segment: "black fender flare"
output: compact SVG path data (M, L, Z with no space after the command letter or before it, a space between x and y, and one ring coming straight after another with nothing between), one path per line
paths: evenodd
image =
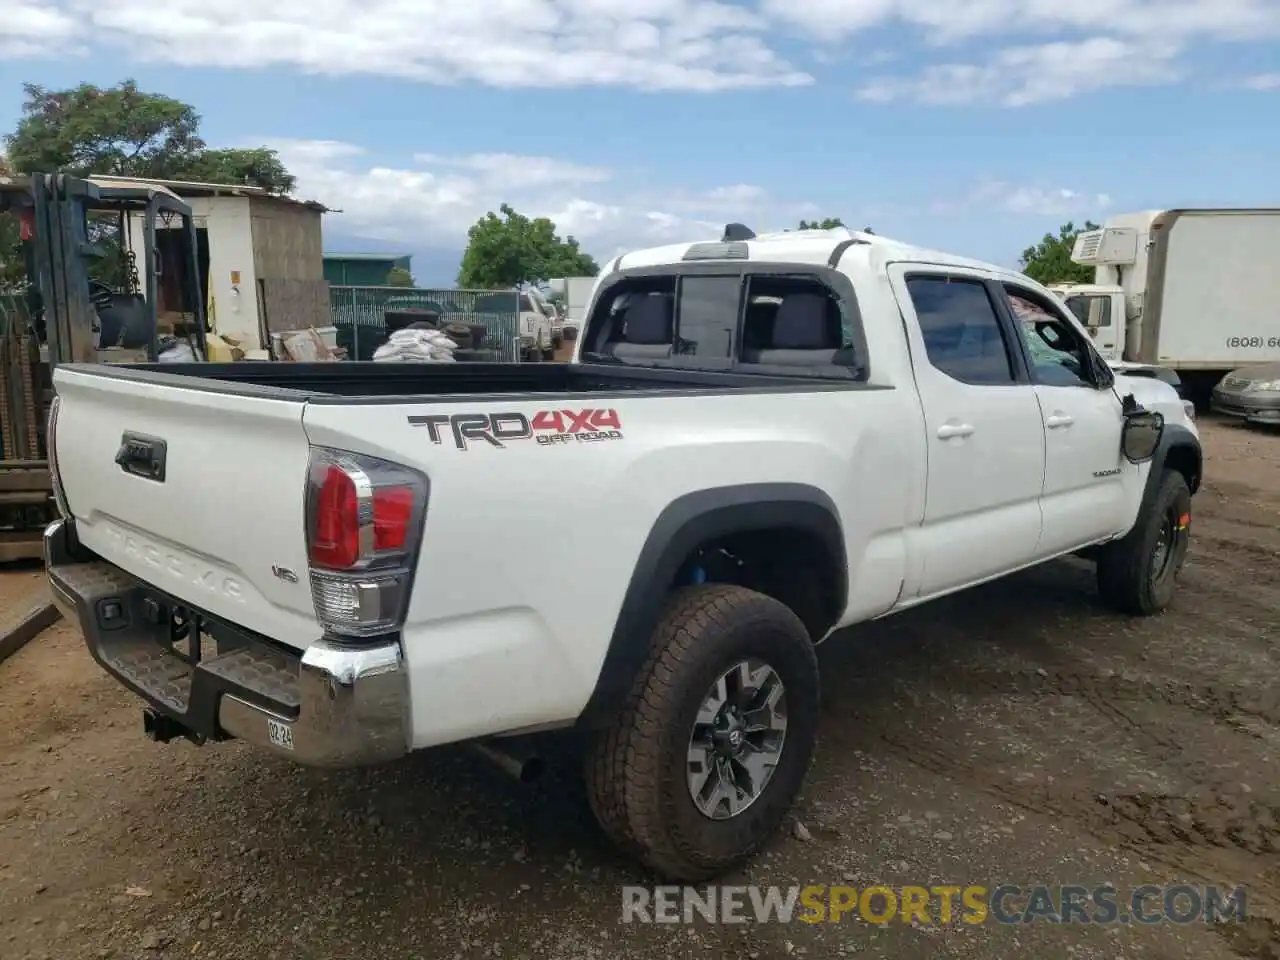
M1159 443L1151 460L1151 468L1146 479L1142 497L1133 527L1127 537L1132 536L1142 518L1150 512L1167 468L1177 469L1186 476L1190 492L1193 496L1200 488L1203 466L1203 454L1201 445L1195 434L1181 424L1166 424Z
M843 530L837 505L824 491L811 485L795 483L758 483L703 489L683 495L670 503L657 517L638 555L592 695L578 720L578 726L591 728L607 722L629 693L636 674L648 656L650 641L665 599L682 564L700 544L734 534L779 528L803 531L821 539L837 569L837 602L841 615L848 603L848 573Z

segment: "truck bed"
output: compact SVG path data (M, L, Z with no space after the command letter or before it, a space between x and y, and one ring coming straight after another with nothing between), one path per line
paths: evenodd
M403 401L417 397L487 399L643 391L647 394L672 396L745 390L752 392L808 392L865 387L864 382L829 377L764 375L675 368L647 368L630 365L547 363L459 363L453 364L348 362L280 363L239 362L235 363L142 363L123 365L75 365L78 372L184 389L322 403L347 401L376 402Z
M472 513L456 505L477 504L485 526L519 529L540 541L555 540L559 511L545 508L563 494L590 515L597 507L597 490L622 489L624 480L659 498L683 473L690 451L713 449L720 465L736 461L744 471L768 448L801 459L771 474L788 481L816 448L797 443L797 434L816 429L805 394L858 394L859 420L878 425L881 411L900 402L893 390L856 381L601 365L527 364L241 363L221 364L58 365L52 374L58 399L52 432L64 497L82 547L206 615L250 628L296 651L313 642L319 631L310 590L298 588L298 572L309 570L305 492L314 450L325 448L406 465L430 477L433 563L455 566L477 534L453 528ZM568 566L579 555L568 553L553 559ZM607 522L591 521L592 530L609 531Z

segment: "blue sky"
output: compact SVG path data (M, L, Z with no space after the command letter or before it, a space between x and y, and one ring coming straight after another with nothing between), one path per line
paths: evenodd
M0 23L0 129L11 129L19 113L23 80L55 87L133 77L144 87L195 104L212 145L274 145L299 179L299 194L344 211L326 218L326 248L412 251L419 283L451 282L469 223L506 200L522 212L548 215L601 258L626 248L711 235L727 220L742 220L759 230L792 226L802 217L832 215L898 238L1011 265L1025 246L1064 221L1154 207L1280 204L1275 174L1280 136L1280 0L966 0L493 0L475 5L456 0L282 0L266 5L235 0L9 0Z

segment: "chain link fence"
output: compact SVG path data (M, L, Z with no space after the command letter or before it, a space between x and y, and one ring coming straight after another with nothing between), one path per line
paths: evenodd
M330 300L333 322L337 330L337 345L346 348L349 360L371 360L375 350L386 341L388 334L385 317L388 311L421 309L439 312L441 325L455 323L484 326L485 330L479 349L492 351L498 360L515 363L520 359L519 340L519 294L514 291L378 287L330 285Z

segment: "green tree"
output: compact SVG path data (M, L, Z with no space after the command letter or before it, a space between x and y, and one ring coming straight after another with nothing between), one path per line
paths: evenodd
M409 270L399 266L393 266L388 273L385 282L387 286L404 287L415 287L415 281Z
M288 194L295 188L296 180L285 168L275 150L263 148L205 150L188 166L182 176L173 179L185 179L218 184L242 184L259 187L277 194Z
M1072 221L1060 227L1058 234L1046 233L1039 243L1024 250L1019 258L1019 265L1024 273L1032 279L1044 284L1055 283L1091 283L1094 278L1094 268L1072 262L1071 256L1078 233L1098 229L1099 225L1087 220L1082 227L1077 228Z
M193 107L169 96L141 91L133 80L126 80L110 89L86 83L64 90L51 90L35 84L25 84L22 114L13 133L3 136L8 165L14 172L62 172L84 176L98 174L258 186L275 193L290 193L296 184L273 149L209 149L199 135L200 116ZM12 217L0 215L0 283L19 283L25 276L17 229ZM109 250L107 261L94 265L93 274L111 280L111 247L118 247L118 237L100 237L98 243Z
M15 214L0 210L0 292L25 280L25 266L22 259L20 245L20 222ZM11 176L13 172L4 153L0 151L0 177Z
M559 237L554 222L544 217L529 219L504 202L497 213L489 212L469 229L468 244L463 256L457 280L458 286L466 288L499 289L512 287L525 282L540 283L554 277L593 276L600 270L594 259L583 251L573 236Z
M4 137L10 164L20 172L51 172L55 170L81 175L99 174L256 185L278 192L289 192L295 184L274 151L267 148L210 150L199 135L200 116L192 106L165 95L141 91L133 80L128 80L108 89L87 83L66 90L51 90L35 84L24 84L25 97L20 118L14 132Z
M802 230L825 230L844 227L846 226L840 218L832 218L828 217L821 220L808 221L802 219L797 229Z

